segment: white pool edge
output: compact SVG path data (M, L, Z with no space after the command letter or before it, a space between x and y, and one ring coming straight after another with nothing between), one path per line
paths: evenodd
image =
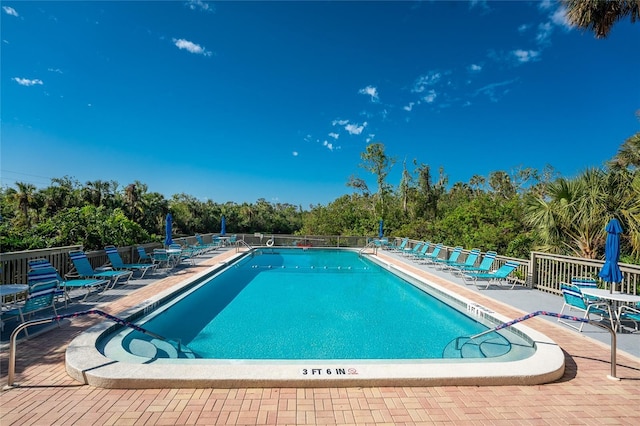
M516 385L536 385L552 382L563 376L565 367L565 357L560 347L545 335L522 324L511 326L536 343L536 352L526 359L502 362L490 362L423 360L305 360L286 361L214 360L165 360L156 363L138 364L115 361L105 357L97 349L98 340L113 327L113 323L106 321L87 330L70 343L66 352L66 370L69 375L80 382L96 387L133 389L144 388L236 388L259 387L334 387L371 386ZM145 310L181 287L186 286L235 260L236 256L228 261L211 267L119 315L126 318ZM502 322L512 320L424 279L396 264L383 263L391 268L416 279L470 306L481 315L488 314Z

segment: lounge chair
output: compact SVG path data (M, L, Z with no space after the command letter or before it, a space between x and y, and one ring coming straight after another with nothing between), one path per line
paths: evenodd
M82 300L84 302L92 290L101 288L109 283L109 280L89 278L90 279L75 279L67 280L62 278L59 273L51 264L47 259L35 259L29 261L30 270L28 273L28 282L30 286L37 283L45 281L58 280L60 289L64 292L65 308L71 300L69 293L75 289L86 290L86 294Z
M399 245L393 244L390 245L390 249L397 252L403 252L406 247L406 246L408 243L408 238L403 238L401 241L401 243Z
M561 284L561 290L563 295L564 301L560 314L565 314L565 307L570 311L575 310L584 312L584 316L581 318L588 319L591 313L599 315L603 319L607 318L610 320L612 329L615 329L613 318L610 307L607 303L598 303L592 302L585 298L578 286L567 284ZM559 317L558 321L575 329L581 332L585 323L583 321L578 328L574 323L570 323Z
M111 281L111 285L107 285L104 290L115 287L115 286L119 281L123 280L126 285L134 272L132 271L99 270L94 270L84 252L80 250L69 252L69 256L74 268L75 272L71 272L64 277L73 277L90 278L105 279Z
M148 255L145 249L145 248L141 246L137 246L137 250L139 258L138 259L138 263L148 264L149 263L153 263L153 261L152 257Z
M156 247L151 255L154 264L161 268L170 268L174 266L174 263L172 259L169 255L166 249L157 249Z
M480 249L474 248L468 254L464 262L457 262L447 263L444 265L444 269L457 269L455 268L463 269L468 268L468 269L476 267L474 266L480 254Z
M489 272L498 253L494 251L488 251L484 256L479 266L466 266L456 267L453 272L455 274L459 274L461 277L464 273L471 272Z
M571 277L571 284L581 288L597 288L597 283L598 283L597 279L590 277ZM582 295L592 302L600 300L596 296L592 296L584 294Z
M440 259L436 257L431 261L436 264L436 268L440 267L440 269L444 269L447 265L456 263L462 251L463 247L462 246L458 246L453 249L448 259Z
M216 243L212 241L212 243L205 243L201 235L199 234L195 234L196 241L198 246L207 251L212 251L217 249L220 245L220 243Z
M8 319L19 318L21 323L24 323L28 319L36 312L51 308L56 317L57 313L55 305L56 293L59 287L59 280L51 280L37 283L30 287L28 296L24 303L7 310L0 313L1 320L3 325ZM25 333L28 337L28 332L26 328Z
M478 287L478 281L486 282L485 290L493 283L500 285L507 280L508 276L519 267L519 262L508 261L498 269L490 272L467 272L463 273L462 277L464 281L471 280ZM513 289L516 283L515 280L510 288Z
M621 305L618 312L618 318L621 325L623 321L633 322L634 324L635 331L639 331L640 319L640 305L633 306Z
M188 261L191 265L195 265L194 258L197 255L195 251L187 247L184 247L179 244L173 243L168 248L168 252L170 255L173 250L179 253L174 256L174 267L178 264L183 261Z
M406 247L402 250L400 251L404 257L411 257L416 255L421 248L423 246L424 242L419 242L414 245L414 246L410 248L406 248Z
M115 246L111 245L105 247L105 251L108 257L112 267L116 270L128 270L133 272L137 271L141 272L140 279L142 279L148 270L155 270L158 265L150 264L137 263L133 264L125 264L123 260L119 254L118 250Z
M422 246L420 250L416 253L411 256L411 260L419 260L419 259L427 254L428 250L431 245L431 243L427 241Z
M435 258L436 259L437 259L441 250L443 246L443 244L442 243L438 243L430 253L427 253L422 256L418 257L418 262L423 264L428 263L433 263Z

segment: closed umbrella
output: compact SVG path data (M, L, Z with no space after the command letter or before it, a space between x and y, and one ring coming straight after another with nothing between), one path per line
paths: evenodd
M171 213L168 213L166 217L166 227L165 231L166 235L164 242L164 245L168 247L169 245L173 244L172 237L172 217Z
M384 229L384 224L382 218L379 223L379 238L382 238L384 233L383 231Z
M225 216L222 216L221 219L221 228L220 235L223 236L226 234L226 221Z
M608 234L605 245L605 263L598 275L606 282L610 283L610 292L613 292L614 284L622 281L622 274L618 264L620 255L620 235L623 231L617 219L611 219L605 228Z

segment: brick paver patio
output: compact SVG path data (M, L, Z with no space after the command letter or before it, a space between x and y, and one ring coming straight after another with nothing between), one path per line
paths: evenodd
M0 393L0 422L1 426L16 425L254 425L288 424L293 425L355 424L360 425L472 424L595 425L607 424L636 425L640 420L640 359L618 352L617 375L621 381L607 379L610 370L610 350L608 346L561 326L536 318L527 322L528 326L543 332L559 344L566 353L566 371L561 380L550 384L534 386L317 388L167 389L103 389L87 386L73 380L65 372L64 354L68 343L86 328L103 319L84 316L18 344L16 386ZM151 295L232 255L230 250L100 307L109 313L116 314L147 299ZM469 291L415 268L415 272L450 288L508 317L519 317L523 312ZM7 382L8 353L4 346L0 359L2 386Z

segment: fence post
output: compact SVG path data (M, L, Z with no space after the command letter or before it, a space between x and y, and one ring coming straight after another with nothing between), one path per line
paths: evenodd
M532 251L530 254L530 264L528 270L529 273L527 279L531 284L531 288L533 289L537 288L538 283L537 280L538 272L538 268L536 256L536 253Z

